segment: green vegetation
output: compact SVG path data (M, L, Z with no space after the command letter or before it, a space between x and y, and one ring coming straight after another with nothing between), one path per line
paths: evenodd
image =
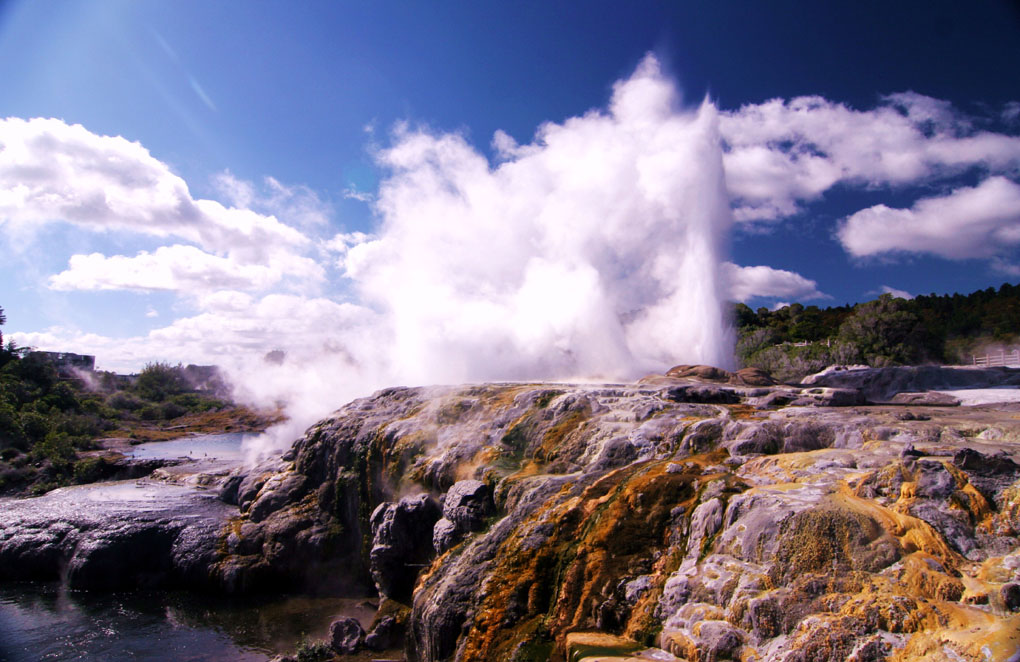
M104 458L83 456L81 452L97 448L97 440L104 437L126 437L141 441L179 436L182 432L256 428L266 420L249 411L233 406L226 387L212 369L150 362L137 376L126 377L106 372L68 370L45 355L9 344L0 347L0 492L20 492L41 493L61 485L89 482L104 478L106 468ZM0 307L0 324L5 320Z
M735 321L738 332L737 357L743 366L762 368L780 380L793 381L832 364L866 364L874 366L932 363L969 363L971 353L983 353L983 347L1018 343L1020 334L1020 285L1003 284L998 290L990 288L965 295L922 295L908 301L885 294L867 303L822 309L797 303L775 311L762 308L754 311L744 304L736 304Z

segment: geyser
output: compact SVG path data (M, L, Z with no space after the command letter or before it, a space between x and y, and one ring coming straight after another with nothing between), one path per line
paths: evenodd
M662 75L657 61L649 55L630 78L615 85L608 112L593 111L560 124L543 124L531 145L517 145L508 135L498 132L492 144L502 161L494 167L460 136L397 127L394 146L378 154L380 162L392 172L380 189L377 208L383 220L377 236L350 248L344 264L364 302L381 310L392 334L388 364L397 380L414 383L578 377L627 377L680 362L732 363L732 349L720 289L720 262L731 222L714 107L706 102L695 112L681 112L676 86Z
M279 368L265 365L257 380L243 380L264 400L287 395L309 413L302 425L355 396L383 386L497 380L630 379L680 363L705 363L727 367L732 363L732 334L726 318L721 269L732 220L725 184L716 108L707 101L695 110L682 110L677 88L650 54L629 78L615 83L608 108L539 127L531 144L519 144L502 131L493 138L493 162L460 136L401 125L395 128L391 145L376 155L388 173L373 204L380 222L376 233L344 235L332 241L356 302L323 339L288 349L288 362ZM324 355L319 348L328 345L337 350Z

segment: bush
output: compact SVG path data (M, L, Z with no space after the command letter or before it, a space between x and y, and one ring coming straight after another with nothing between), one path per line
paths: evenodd
M106 402L108 406L117 410L135 411L141 408L145 403L134 395L124 391L117 391L108 397Z
M52 431L32 448L32 455L38 460L49 461L58 472L70 468L71 463L75 460L77 455L72 438L68 434L63 432Z
M160 411L161 417L165 420L173 419L188 413L187 409L172 401L168 401L160 405Z
M159 420L163 418L162 411L160 405L154 404L146 404L137 411L138 415L142 420L151 421Z
M109 464L104 459L97 457L83 458L74 463L72 473L75 482L81 484L95 482L104 479L108 473Z
M334 658L333 652L327 642L319 640L315 642L303 641L299 646L296 652L296 657L299 662L325 662Z

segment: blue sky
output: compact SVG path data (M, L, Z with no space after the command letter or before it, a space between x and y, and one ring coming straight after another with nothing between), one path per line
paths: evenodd
M544 215L557 198L545 183L520 184L556 172L551 185L571 187L542 128L552 126L565 145L571 135L617 140L583 120L615 114L614 104L645 81L669 97L667 115L632 119L667 124L675 117L694 117L706 96L712 105L718 154L676 134L676 148L709 160L657 160L679 188L715 189L701 174L721 155L730 214L709 231L714 266L690 278L757 307L798 300L823 306L863 301L889 290L911 294L963 292L1020 280L1020 84L1020 11L1013 2L434 2L258 2L7 0L0 8L0 183L0 300L9 320L4 332L22 344L96 354L101 367L129 371L151 360L220 363L282 347L293 355L326 351L380 381L536 376L552 357L569 356L559 370L613 374L627 361L653 367L669 361L668 347L636 357L643 333L702 350L691 358L718 359L720 350L705 337L725 330L641 331L630 323L690 304L656 278L636 280L641 256L672 265L659 251L683 245L691 226L644 224L625 214L644 214L649 200L586 207L603 187L575 205L646 233L643 245L599 226ZM582 330L598 316L583 305L556 322L564 306L526 298L535 273L571 285L562 296L610 306L616 336L594 339ZM451 316L473 333L498 335L490 318L518 319L526 310L553 320L539 330L519 326L501 342L456 354L467 342L449 330ZM475 217L490 209L508 225L523 217L500 213L517 204L547 225L510 235L496 222L488 235ZM460 365L533 345L546 347L523 363L508 360L485 372ZM451 181L471 204L443 208ZM386 358L364 338L387 338L394 351ZM448 314L441 318L416 307L427 300ZM480 253L505 270L493 277ZM564 243L562 227L573 227L575 243ZM465 208L475 220L456 225ZM585 356L614 356L606 365Z

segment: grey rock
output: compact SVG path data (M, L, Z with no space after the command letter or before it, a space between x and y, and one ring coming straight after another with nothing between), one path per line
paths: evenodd
M700 384L687 384L670 388L665 392L665 397L675 402L686 403L721 404L738 404L741 399L739 394L733 389L720 386L698 383Z
M934 499L944 499L950 496L957 488L956 482L952 475L941 462L934 460L918 460L915 465L917 471L920 475L917 479L917 487L916 492L918 496Z
M352 654L357 652L362 645L365 635L363 628L356 619L349 617L344 617L331 622L329 629L329 645L332 650L340 654Z
M477 531L484 527L485 521L495 510L493 502L491 489L487 484L477 480L463 480L454 484L446 494L443 504L443 517L454 523L458 530L465 531Z
M1020 611L1020 584L1016 583L1008 583L1001 586L1000 593L1004 608L1010 611Z
M372 514L370 521L373 535L373 541L370 553L370 571L380 595L409 603L414 583L420 568L432 559L433 526L440 517L440 508L437 502L425 493L414 496L406 497L395 503L384 503L379 505Z
M948 394L931 391L924 391L926 392L912 393L904 392L898 393L891 398L891 403L895 404L925 406L959 406L960 400Z
M219 499L225 503L232 505L238 505L239 489L247 473L238 473L229 476L224 482L218 494Z
M433 527L433 546L436 553L441 554L456 545L460 538L457 526L451 521L445 518L440 518Z
M387 616L380 619L371 630L364 638L364 646L369 649L375 651L381 651L398 646L402 637L397 620L392 616Z
M789 404L793 406L842 407L862 405L866 403L866 399L860 390L845 388L821 387L814 387L801 390L799 397Z

